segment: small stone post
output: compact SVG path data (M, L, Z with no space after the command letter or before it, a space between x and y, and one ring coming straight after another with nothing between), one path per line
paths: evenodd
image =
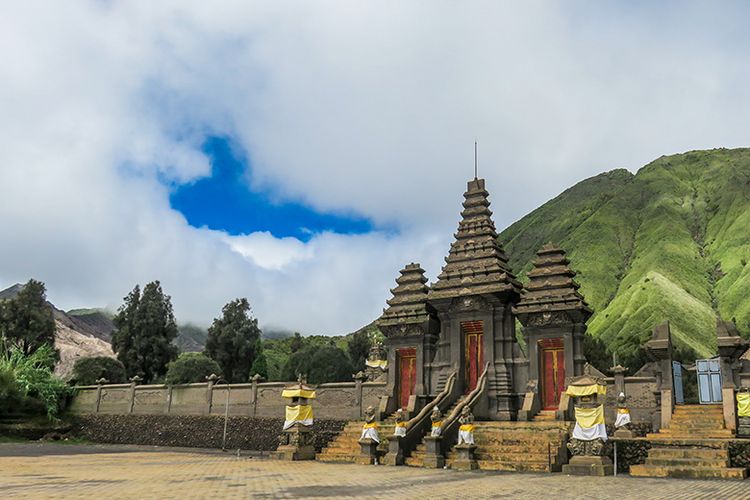
M206 377L207 382L206 395L206 409L205 414L210 415L212 408L212 403L213 387L219 379L217 375L212 373L212 374Z
M130 394L129 409L128 413L131 414L133 413L135 402L135 388L138 383L142 379L137 375L133 376L135 377L130 378Z
M96 400L95 413L99 413L100 409L100 405L102 396L102 387L103 385L108 383L108 380L104 378L99 378L101 379L96 380L97 385Z
M251 393L252 415L255 418L257 411L257 404L258 384L264 380L262 376L257 373L251 377L251 384L252 382Z
M367 379L367 375L362 371L360 371L352 377L355 382L355 402L359 408L359 418L362 418L364 414L363 403L363 382Z

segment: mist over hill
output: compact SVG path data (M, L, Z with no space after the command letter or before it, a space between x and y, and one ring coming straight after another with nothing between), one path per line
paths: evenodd
M674 341L680 348L690 347L699 358L713 355L716 349L715 326L717 315L727 320L734 319L743 336L750 334L750 215L750 149L696 151L662 157L641 168L635 175L623 169L606 172L576 184L507 228L500 234L514 271L524 280L536 250L548 241L558 244L567 251L583 294L596 312L589 322L589 333L602 339L611 349L623 354L633 353L637 347L649 339L652 328L665 320L670 320Z

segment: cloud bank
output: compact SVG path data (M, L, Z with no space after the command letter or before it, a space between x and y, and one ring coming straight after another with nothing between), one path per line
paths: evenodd
M487 178L497 225L502 228L580 179L618 166L633 170L663 154L701 148L746 146L750 100L746 4L729 2L640 4L573 2L202 2L21 2L0 6L0 271L0 286L35 277L47 283L50 297L59 307L117 305L134 284L159 278L172 296L178 320L207 324L232 297L248 296L262 324L310 333L345 334L378 316L400 267L419 260L435 278L456 225L465 181L473 174L473 138L479 139L480 175ZM252 159L249 185L282 201L302 202L321 212L359 214L390 230L357 235L315 234L307 243L262 232L239 236L192 226L168 204L170 188L211 175L210 162L200 148L207 136L227 136Z

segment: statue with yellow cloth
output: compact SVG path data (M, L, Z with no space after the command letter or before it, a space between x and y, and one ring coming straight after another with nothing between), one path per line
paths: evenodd
M470 408L465 405L461 412L459 419L458 445L464 444L473 445L475 444L473 435L474 429L474 418Z
M736 394L737 411L738 421L737 436L750 437L750 387L741 387Z
M441 428L442 424L442 414L437 405L433 410L431 414L431 420L432 424L431 429L431 436L435 437L440 436L442 432Z
M360 440L366 439L370 439L380 444L380 440L378 430L378 423L376 420L375 411L373 406L369 406L365 411L365 422L363 426L361 435Z
M618 403L616 411L616 419L614 424L615 428L615 437L628 438L632 437L632 433L629 428L631 421L630 411L626 403L626 397L624 392L620 392L618 399Z
M400 408L396 411L395 418L394 436L402 437L406 436L406 431L407 423L405 414L402 408Z
M357 462L364 464L379 464L379 455L377 449L380 443L380 439L378 431L378 423L376 419L376 414L373 406L368 406L365 411L365 423L363 424L362 431L359 441L361 449L361 455Z
M565 392L569 396L575 399L574 409L576 421L570 441L567 446L573 456L568 464L563 466L563 473L571 474L603 476L613 474L613 466L611 460L603 455L604 445L607 440L606 428L604 418L604 406L598 400L598 396L606 395L606 386L587 374L572 379Z

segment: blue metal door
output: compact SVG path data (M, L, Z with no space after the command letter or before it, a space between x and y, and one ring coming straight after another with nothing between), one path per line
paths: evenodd
M696 360L696 369L698 380L699 403L703 404L716 404L722 402L721 384L721 373L720 362L718 358L710 359Z
M674 388L675 404L684 404L683 384L682 379L682 367L681 363L677 361L673 361L672 364L673 376Z

